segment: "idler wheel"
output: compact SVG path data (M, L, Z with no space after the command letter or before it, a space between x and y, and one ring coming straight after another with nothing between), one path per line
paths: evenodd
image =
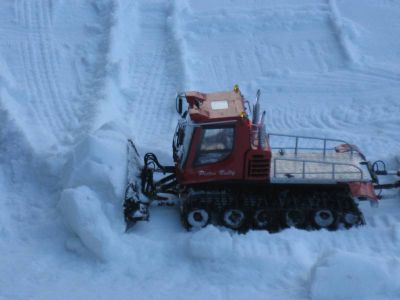
M328 209L322 209L315 211L313 215L313 220L316 225L320 228L327 228L333 225L335 221L335 217L332 211Z
M186 219L187 223L190 228L200 228L204 227L208 224L210 220L210 216L209 212L205 209L200 208L196 208L191 210L187 213Z
M343 218L346 225L353 226L359 224L360 220L360 218L356 213L349 211L348 211L344 213Z
M244 225L246 217L245 218L245 214L242 210L235 208L231 208L224 211L222 217L222 221L224 226L234 229L238 229L242 227Z

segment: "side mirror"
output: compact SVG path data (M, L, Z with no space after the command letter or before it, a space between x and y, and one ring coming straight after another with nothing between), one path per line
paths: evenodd
M176 109L177 111L181 116L183 107L183 102L181 96L179 95L177 95L176 100Z

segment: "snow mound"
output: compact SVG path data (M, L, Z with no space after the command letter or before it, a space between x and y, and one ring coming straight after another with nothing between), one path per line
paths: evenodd
M65 188L62 192L59 204L59 208L66 224L78 237L84 246L100 260L108 260L112 254L116 252L114 248L119 244L116 232L123 232L122 203L123 193L126 180L126 138L123 127L114 122L105 124L77 145L70 155L65 168Z
M326 300L373 299L389 299L391 293L395 293L398 286L393 282L392 278L396 278L399 274L399 269L398 262L394 264L381 258L371 256L355 254L347 252L336 252L334 253L325 255L319 259L312 272L311 295L311 299Z
M59 207L63 214L64 218L70 227L78 236L80 240L86 248L90 250L100 259L104 259L110 256L113 250L112 247L115 243L115 238L108 220L103 212L102 206L99 198L91 189L86 186L81 186L73 189L67 189L62 192L61 199Z

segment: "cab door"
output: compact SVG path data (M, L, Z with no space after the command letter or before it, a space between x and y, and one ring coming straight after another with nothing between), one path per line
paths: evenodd
M197 183L227 180L233 180L241 178L242 170L242 163L235 160L237 126L236 122L217 125L203 125L195 128L188 158L184 167L184 178L185 183Z

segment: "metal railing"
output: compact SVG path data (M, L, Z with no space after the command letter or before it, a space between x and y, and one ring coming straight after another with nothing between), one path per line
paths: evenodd
M336 162L332 162L313 160L307 160L284 158L273 158L274 169L274 173L273 177L278 178L280 174L290 178L300 178L295 175L301 175L300 179L323 179L320 175L329 175L328 177L333 180L340 179L345 181L362 180L364 179L363 172L361 168L353 164L348 163ZM330 166L330 171L321 171L321 169L318 171L306 171L306 167L310 167L310 164L322 164ZM296 164L292 170L285 168L281 168L285 171L278 171L279 167L277 165L279 161L292 162ZM338 175L348 175L350 176L354 174L358 175L357 178L338 178ZM356 170L354 171L338 171L338 166L340 166ZM315 178L306 178L312 175L319 175ZM301 171L297 170L299 166L297 164L301 164Z
M339 144L345 145L348 149L349 154L351 159L354 153L359 153L358 149L355 148L347 142L343 140L338 139L334 139L315 137L304 136L292 135L283 134L269 133L269 141L271 149L288 150L294 150L294 154L296 157L299 151L321 151L325 159L327 152L332 151L336 151L336 146L341 145ZM292 146L273 146L272 143L271 137L289 138L294 141ZM299 144L302 141L320 141L323 145L320 147L300 147ZM329 143L336 143L336 145L331 147L327 147Z

